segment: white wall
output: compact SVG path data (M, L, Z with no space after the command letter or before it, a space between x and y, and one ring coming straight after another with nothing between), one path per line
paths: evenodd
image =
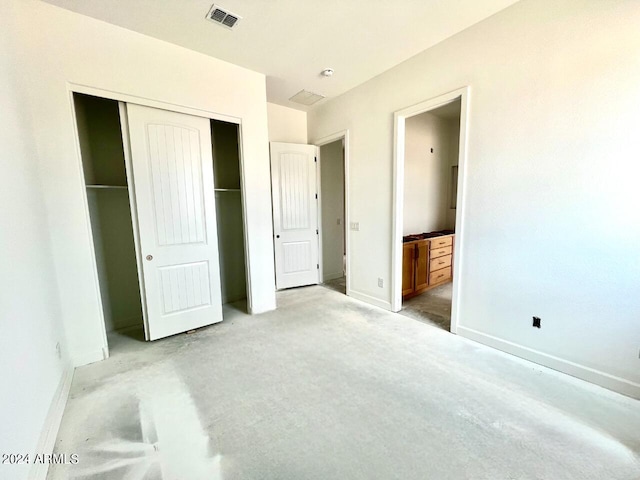
M447 229L447 215L449 208L449 190L453 132L451 122L427 112L407 119L405 126L405 162L403 235Z
M393 112L467 85L471 87L468 146L468 165L464 204L461 275L459 333L624 392L640 397L640 295L640 216L639 164L640 137L637 133L640 79L640 5L635 1L565 0L524 0L308 113L310 139L316 139L347 128L350 132L350 222L360 222L360 230L351 232L350 258L351 288L381 304L390 306ZM542 318L541 330L530 327L533 314ZM385 288L376 288L377 276L385 279Z
M33 134L28 125L29 120L21 86L24 80L14 69L18 57L24 53L13 36L13 7L9 5L3 8L3 22L0 31L0 110L2 128L0 130L0 177L3 183L0 192L0 340L0 453L34 453L48 411L65 369L69 367L53 263L44 202L38 170ZM26 479L30 465L0 465L0 478ZM61 344L62 358L57 358L56 343Z
M307 144L307 113L287 107L271 103L267 103L269 142L278 142Z
M449 166L447 194L447 201L445 206L446 216L446 225L444 229L455 230L456 220L456 208L451 208L451 200L457 198L457 176L454 177L451 170L451 167L458 166L459 160L460 121L460 118L448 120L449 126L449 142ZM455 187L452 185L455 181Z
M323 281L339 278L343 276L343 258L345 249L344 240L344 164L342 139L320 147L321 203L322 247Z
M69 346L76 366L100 359L104 344L87 217L69 93L69 82L183 106L196 108L242 119L243 152L245 165L245 193L249 241L248 248L253 312L275 309L275 298L265 80L263 75L142 35L34 0L11 0L18 13L19 39L29 51L14 68L24 69L33 129L43 181L48 223L52 241L52 257L55 263Z

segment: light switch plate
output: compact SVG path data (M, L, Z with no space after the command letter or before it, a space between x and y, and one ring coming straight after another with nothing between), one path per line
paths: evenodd
M359 222L351 222L351 230L358 231L359 231Z

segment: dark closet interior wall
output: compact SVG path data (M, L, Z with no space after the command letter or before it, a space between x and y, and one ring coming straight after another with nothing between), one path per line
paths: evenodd
M142 326L142 312L131 215L127 188L116 188L127 186L124 152L118 106L118 102L75 93L74 99L90 217L105 323L107 331L120 330L135 326Z
M244 231L240 174L239 135L238 125L212 120L211 124L215 185L215 192L221 282L222 300L224 304L244 299L247 297L246 281Z

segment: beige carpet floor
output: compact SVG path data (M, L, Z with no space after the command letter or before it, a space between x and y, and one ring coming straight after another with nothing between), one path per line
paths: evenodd
M77 369L56 445L56 453L78 453L78 465L52 465L48 479L209 480L267 479L280 480L377 479L426 480L637 480L640 476L640 402L463 339L423 322L372 307L320 286L278 293L279 310L251 317L227 305L224 323L147 344L129 336L111 336L111 359Z

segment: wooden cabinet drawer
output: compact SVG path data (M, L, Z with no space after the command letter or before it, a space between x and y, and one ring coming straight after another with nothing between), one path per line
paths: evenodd
M453 237L451 236L444 236L446 237L435 238L431 240L430 239L431 245L431 249L439 248L449 246L451 246L453 241Z
M452 253L452 246L446 246L448 247L432 248L431 247L430 253L430 257L431 259L441 257L447 255L451 255Z
M430 260L430 271L433 272L451 266L452 262L452 255L442 256L443 257L434 258Z
M430 273L429 278L429 285L441 283L451 278L451 267L447 267L442 269L434 271L435 272Z

